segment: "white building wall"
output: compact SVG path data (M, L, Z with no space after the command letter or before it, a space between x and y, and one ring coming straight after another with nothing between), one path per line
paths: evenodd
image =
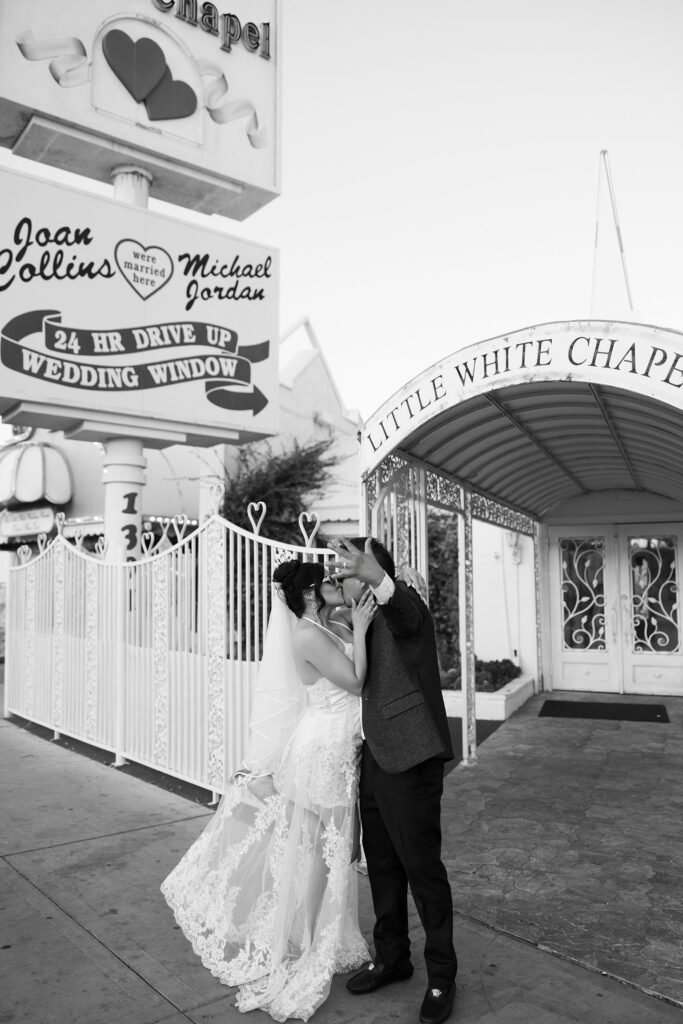
M475 520L473 527L475 646L476 656L483 660L496 660L508 658L519 664L523 672L534 672L536 665L536 623L533 538Z

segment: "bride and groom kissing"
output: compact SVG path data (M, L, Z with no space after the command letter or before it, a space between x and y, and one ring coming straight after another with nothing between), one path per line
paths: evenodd
M453 757L443 701L431 614L416 589L397 579L392 556L372 538L340 539L335 545L336 561L332 577L320 563L289 560L274 571L275 594L253 704L245 768L232 779L212 820L161 887L181 929L204 964L224 985L237 986L236 1006L243 1012L260 1008L276 1020L308 1019L328 996L333 975L361 968L345 985L357 997L412 978L407 900L409 887L425 933L424 958L428 984L418 1016L422 1024L438 1024L451 1016L458 960L453 945L452 895L441 855L441 802L445 761ZM360 828L375 916L373 959L358 924L357 864Z

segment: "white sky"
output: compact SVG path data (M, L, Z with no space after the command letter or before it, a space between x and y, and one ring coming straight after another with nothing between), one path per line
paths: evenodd
M608 148L635 304L645 321L683 329L683 2L677 0L459 0L284 0L285 21L283 195L244 225L257 240L278 245L282 251L282 325L308 312L346 402L367 416L396 389L431 363L466 344L537 322L587 316L590 310L599 151ZM620 292L616 302L612 316L626 312ZM605 218L601 230L613 232L613 223Z
M609 151L635 306L645 322L683 330L683 0L312 0L283 0L283 195L243 223L219 219L227 231L281 249L281 330L308 314L346 404L366 417L400 386L435 361L468 343L544 321L589 316L599 150ZM603 295L602 315L627 318L624 296L616 289ZM606 216L601 230L614 232ZM3 151L0 163L14 163Z

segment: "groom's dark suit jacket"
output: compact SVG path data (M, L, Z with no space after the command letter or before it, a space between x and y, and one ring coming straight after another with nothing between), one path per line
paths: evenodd
M400 581L396 581L394 594L388 604L378 606L378 612L368 632L368 670L362 696L362 719L365 738L378 765L390 774L404 771L432 757L437 757L447 760L453 757L446 714L441 690L433 623L429 610L416 591Z

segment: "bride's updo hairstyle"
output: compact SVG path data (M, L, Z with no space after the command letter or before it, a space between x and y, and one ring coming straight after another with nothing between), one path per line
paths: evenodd
M282 593L289 608L299 619L306 609L304 592L313 590L319 611L324 602L320 592L320 588L325 575L325 569L320 563L304 562L297 559L292 559L281 563L275 570L273 574L273 581L280 586Z

